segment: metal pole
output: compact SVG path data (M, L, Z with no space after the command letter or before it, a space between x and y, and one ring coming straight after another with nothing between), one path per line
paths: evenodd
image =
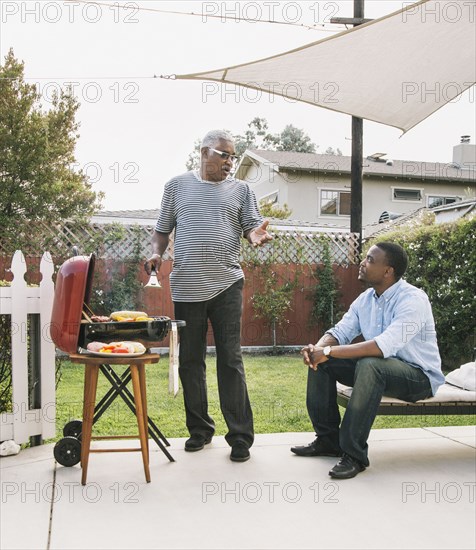
M352 117L352 147L351 170L351 219L350 228L351 232L359 233L359 252L360 252L362 225L362 186L363 144L363 119L356 117Z
M359 234L359 244L358 249L360 255L362 240L362 176L363 154L363 119L356 117L352 117L352 147L351 170L351 192L350 231ZM364 18L364 0L354 0L354 18Z

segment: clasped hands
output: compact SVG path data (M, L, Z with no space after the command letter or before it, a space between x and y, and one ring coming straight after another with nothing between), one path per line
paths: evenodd
M316 371L318 364L328 361L328 358L323 352L324 347L319 346L311 344L309 344L302 348L300 353L303 355L303 360L306 365Z

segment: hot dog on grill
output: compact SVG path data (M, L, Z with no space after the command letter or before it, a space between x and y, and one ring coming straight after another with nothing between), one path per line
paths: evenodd
M91 316L91 321L94 322L100 322L102 323L111 321L111 318L107 316L104 316L95 315Z

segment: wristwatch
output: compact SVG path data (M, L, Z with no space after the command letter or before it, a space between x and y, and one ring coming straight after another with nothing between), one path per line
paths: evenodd
M330 345L323 347L323 354L327 357L331 357L331 353L332 347Z

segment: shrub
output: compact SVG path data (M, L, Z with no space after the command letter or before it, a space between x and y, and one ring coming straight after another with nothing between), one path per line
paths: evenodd
M322 333L330 327L334 326L342 316L340 297L339 285L333 270L329 243L323 240L323 246L322 263L317 265L314 276L316 280L316 284L312 290L312 295L310 298L313 302L312 308L309 321L309 325L319 324L321 328Z

